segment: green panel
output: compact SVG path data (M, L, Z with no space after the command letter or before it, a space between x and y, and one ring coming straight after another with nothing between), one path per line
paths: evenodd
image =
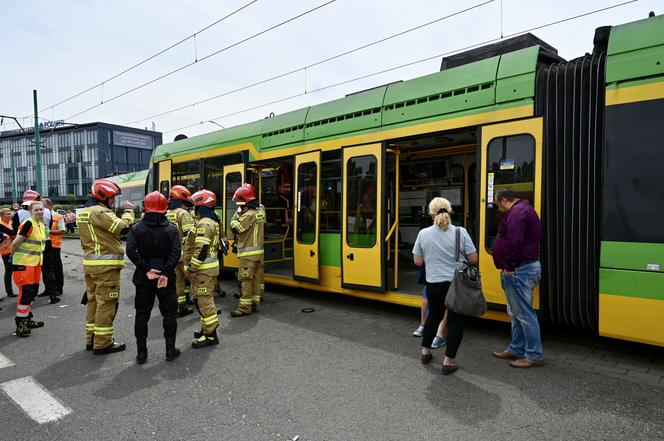
M263 120L261 149L264 149L290 143L301 142L304 138L304 125L309 108L304 108L268 118Z
M664 16L660 15L642 20L613 27L611 30L607 53L606 82L610 83L641 77L664 74Z
M601 244L601 249L600 266L604 268L613 268L634 270L641 271L651 271L658 272L655 270L648 270L648 264L655 265L659 265L659 272L664 272L664 244L658 243L645 243L617 242L603 241Z
M601 268L599 272L600 276L600 293L631 297L645 298L659 300L664 300L664 273L607 269Z
M147 177L149 170L145 169L147 170L143 170L115 176L109 177L105 179L115 183L120 184L132 181L136 181L140 180L144 182Z
M305 138L308 140L336 134L362 130L374 127L379 127L381 123L381 111L386 85L372 90L348 96L344 98L310 107L307 117L305 128Z
M320 243L319 245L320 249L320 265L327 266L341 266L341 235L338 233L321 233L319 237Z
M537 63L540 47L538 46L531 47L508 53L501 56L497 77L496 94L496 103L501 103L529 98L533 98L535 91L535 79Z

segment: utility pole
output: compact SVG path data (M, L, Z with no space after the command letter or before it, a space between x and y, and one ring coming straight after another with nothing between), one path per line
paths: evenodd
M36 90L33 90L34 116L35 149L36 161L36 182L37 192L41 195L43 195L42 182L42 175L41 152L41 145L39 123L38 113L37 92Z

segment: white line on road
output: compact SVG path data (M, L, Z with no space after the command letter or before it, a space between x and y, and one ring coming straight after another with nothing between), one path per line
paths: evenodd
M39 383L33 377L25 377L0 384L0 388L29 416L39 424L43 424L61 419L73 411L63 405L54 397Z
M1 353L0 354L0 369L13 366L15 365L10 359L6 357Z

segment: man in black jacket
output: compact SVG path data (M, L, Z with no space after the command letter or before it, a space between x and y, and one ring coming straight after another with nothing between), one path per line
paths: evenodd
M135 265L136 269L132 280L136 288L135 305L136 309L135 326L135 334L137 341L137 364L144 364L147 360L147 347L148 323L156 295L159 301L159 308L163 318L164 335L166 343L166 361L172 361L181 354L175 347L177 325L176 318L178 307L176 289L175 267L180 259L181 251L180 238L176 227L166 219L167 203L165 196L155 191L145 196L143 205L145 215L143 219L132 227L127 238L126 254Z

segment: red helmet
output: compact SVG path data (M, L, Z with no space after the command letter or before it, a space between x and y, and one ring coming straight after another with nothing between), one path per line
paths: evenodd
M200 206L213 207L216 205L216 195L211 191L203 189L194 193L189 199L194 205L196 207Z
M33 190L26 190L23 194L23 202L28 202L37 201L41 200L40 195L37 191Z
M233 196L233 199L237 205L244 205L250 201L256 199L255 191L253 185L246 183L239 187L235 192Z
M143 209L145 213L166 213L167 209L168 201L164 195L157 191L153 191L145 196L143 203Z
M100 201L105 201L122 193L118 185L108 180L101 179L96 181L92 185L91 193L94 198Z
M170 189L169 196L170 198L175 199L179 199L184 201L188 200L191 196L191 192L185 186L179 185L175 185Z

